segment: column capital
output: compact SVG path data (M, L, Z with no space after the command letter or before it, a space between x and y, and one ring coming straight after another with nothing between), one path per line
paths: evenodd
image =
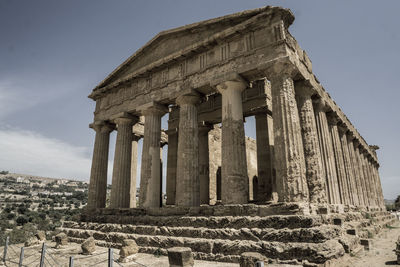
M311 84L309 80L301 80L295 82L295 91L297 95L304 97L310 97L315 94L316 94L316 90L315 89Z
M139 107L138 109L142 114L143 115L163 115L169 111L167 106L166 108L166 106L153 101Z
M326 101L323 99L319 97L314 99L313 98L313 103L314 107L317 112L329 112L331 110Z
M342 123L339 123L338 125L338 129L340 134L346 135L348 131L348 129L346 125Z
M243 78L238 75L236 76L238 77L228 80L224 81L216 85L216 88L218 92L222 94L222 93L228 89L236 90L241 92L245 90L248 86L248 84Z
M200 103L201 97L200 99L200 94L193 90L191 92L183 95L178 96L175 101L176 104L180 106L183 105L187 104L190 105L196 105Z
M93 129L97 132L105 133L109 133L115 129L115 125L112 124L108 122L104 121L96 121L93 123L89 124L89 127Z
M341 121L341 120L338 115L334 112L328 112L327 115L328 123L331 125L338 125Z

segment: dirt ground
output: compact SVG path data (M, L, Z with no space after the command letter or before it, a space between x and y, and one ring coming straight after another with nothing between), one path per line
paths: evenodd
M393 251L396 247L396 243L400 235L400 222L398 222L390 228L385 228L373 239L372 248L368 251L365 250L356 255L351 255L347 254L343 257L333 263L332 267L375 267L396 266L400 266L400 265L397 265L397 257Z
M356 255L346 255L340 259L331 263L330 267L373 267L400 266L396 264L396 256L394 252L396 242L400 234L400 221L390 228L385 228L374 238L372 248L368 251L362 250ZM83 266L87 267L98 266L107 266L108 252L107 248L97 247L96 252L92 255L82 255L80 244L71 243L67 246L61 249L54 249L55 243L49 241L46 245L46 255L44 260L45 266L69 266L69 257L73 255L74 261L74 266ZM129 263L117 263L119 253L119 249L113 249L113 257L115 261L113 266L162 267L169 267L168 258L164 256L157 257L151 254L138 253L134 261ZM33 267L39 265L41 246L32 246L34 247L25 248L23 266ZM21 244L9 246L6 266L18 266ZM196 260L194 267L238 267L240 264L203 261ZM267 266L273 267L294 266L292 265L278 265L272 264ZM1 255L4 248L0 247Z

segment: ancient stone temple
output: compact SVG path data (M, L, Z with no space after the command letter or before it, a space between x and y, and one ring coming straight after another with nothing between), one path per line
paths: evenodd
M195 253L195 258L237 262L242 252L258 252L278 261L292 260L322 263L356 249L366 230L377 229L367 218L375 217L374 222L385 223L393 219L386 214L378 169L377 146L369 146L312 72L312 62L288 30L295 19L290 10L277 7L265 7L200 22L161 32L125 61L95 88L89 97L97 102L91 127L96 131L91 172L88 207L81 219L86 222L86 234L97 233L98 242L118 244L120 237L109 238L110 233L101 235L105 223L110 226L124 223L120 235L130 235L145 252L176 246L190 246ZM255 116L256 140L256 156L252 158L257 167L255 179L249 178L244 127L245 117ZM110 204L106 209L107 166L111 131L117 131ZM220 165L215 168L209 142L209 131L220 127ZM166 186L166 205L162 205L161 197L162 179L160 148L168 143ZM139 202L136 209L136 185L137 147L139 138L143 138ZM64 226L77 241L83 238L79 223L68 223ZM161 117L169 113L168 130L161 130ZM217 180L216 190L209 190ZM219 174L219 179L209 178Z

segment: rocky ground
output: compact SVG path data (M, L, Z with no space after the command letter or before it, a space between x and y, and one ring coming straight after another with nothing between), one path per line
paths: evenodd
M346 255L340 259L331 263L328 267L373 267L396 266L396 256L394 252L396 242L400 233L400 221L391 227L383 229L381 233L374 238L372 248L368 251L362 251L355 255ZM46 251L45 266L68 266L70 256L74 257L74 266L83 266L87 267L94 266L107 266L108 250L102 247L96 247L96 251L91 255L82 255L80 244L71 243L60 249L54 249L55 242L48 242ZM149 267L154 266L159 267L168 266L168 258L164 256L157 256L149 254L138 253L134 261L129 263L119 263L115 262L113 266L134 266ZM37 266L40 261L40 257L41 245L25 248L24 266ZM21 245L13 245L9 248L7 266L18 266L19 254ZM194 266L199 267L218 267L239 266L239 264L229 263L221 263L205 261L200 261L196 260ZM113 258L117 260L119 256L119 249L113 249ZM290 265L267 265L270 266L282 267ZM1 246L0 250L2 253L3 249Z
M332 267L374 267L395 266L399 266L396 262L397 258L393 250L396 248L396 242L400 234L400 222L395 223L389 228L385 228L373 239L372 248L368 251L365 250L356 255L351 255L347 254L343 257L338 260L334 261Z

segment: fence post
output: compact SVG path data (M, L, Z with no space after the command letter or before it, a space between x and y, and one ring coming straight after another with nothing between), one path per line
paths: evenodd
M9 242L9 238L7 235L5 244L4 249L3 260L4 264L6 262L7 252Z
M108 253L108 267L112 267L113 265L113 249L111 248L109 248Z
M74 260L73 256L70 256L69 261L69 267L73 267L74 265Z
M22 267L23 265L24 251L24 247L21 247L20 257L19 262L19 267Z
M45 243L43 243L42 248L41 254L40 265L38 266L43 267L44 265L45 254L46 248Z
M264 267L264 262L262 261L258 261L255 263L255 267Z

